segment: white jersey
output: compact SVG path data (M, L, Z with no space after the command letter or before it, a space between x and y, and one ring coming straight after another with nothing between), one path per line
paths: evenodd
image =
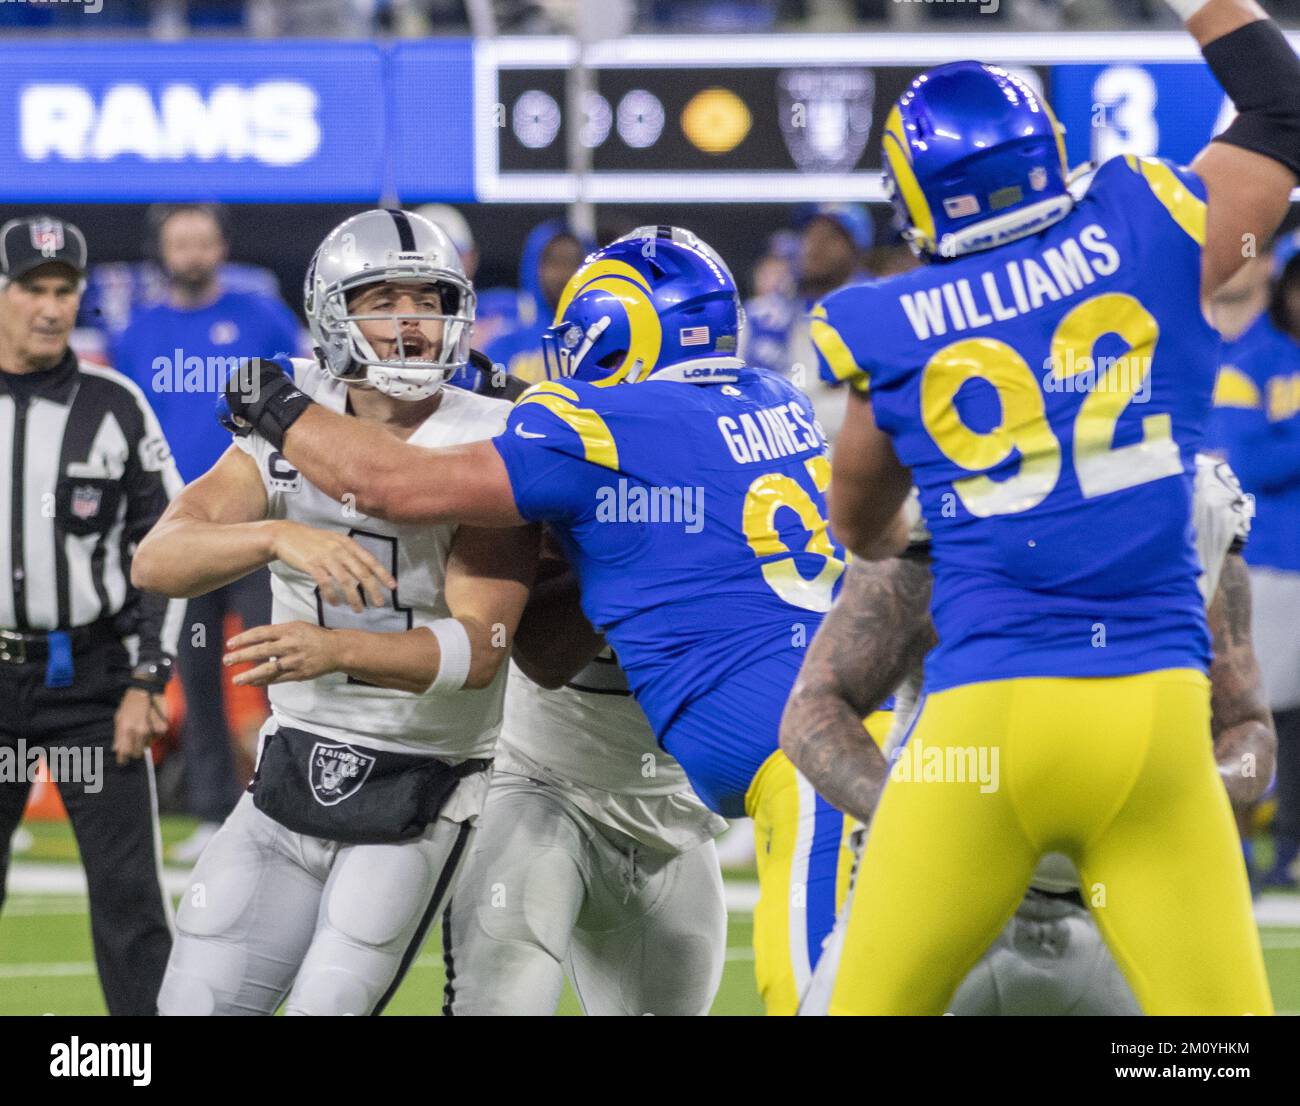
M1227 462L1206 454L1197 453L1193 511L1197 555L1203 570L1197 582L1207 607L1212 602L1228 553L1241 549L1250 534L1250 506L1235 475ZM1072 861L1061 853L1048 853L1041 859L1031 881L1032 885L1046 891L1061 892L1076 889L1079 884L1078 873ZM894 719L883 750L888 757L899 745L915 717L920 689L910 677L900 685L895 694ZM918 508L915 490L908 505L912 525L910 539L913 545L929 543L930 535Z
M659 747L652 729L628 688L626 676L608 647L565 686L551 691L538 686L512 662L497 760L497 769L527 776L540 776L562 789L588 816L630 835L648 846L679 853L719 834L727 824L710 812L693 792L679 763Z
M303 621L328 627L399 633L451 617L444 593L446 565L457 526L450 524L398 524L364 515L332 499L309 482L262 437L236 437L235 444L255 459L268 497L268 516L347 534L374 555L398 580L389 606L356 613L348 607L325 604L313 579L280 561L271 562L273 622ZM491 756L500 730L506 675L504 666L487 689L414 693L376 687L337 672L308 681L271 684L269 694L274 717L283 724L345 742L394 751L444 756L455 760ZM511 405L454 388L444 388L439 408L407 439L409 444L427 448L487 440L503 430ZM347 386L324 373L314 361L294 359L295 381L302 391L329 410L344 412Z

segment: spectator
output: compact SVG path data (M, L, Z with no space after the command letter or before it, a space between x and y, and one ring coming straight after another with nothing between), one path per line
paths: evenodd
M1251 567L1254 638L1278 734L1274 864L1259 880L1263 886L1295 886L1291 870L1300 852L1300 251L1300 239L1293 235L1276 249L1272 287L1260 282L1252 292L1250 275L1228 286L1230 316L1244 317L1239 304L1258 307L1264 298L1268 308L1234 325L1227 333L1216 391L1211 440L1226 453L1245 490L1254 497L1255 515L1251 538L1243 554ZM1216 321L1227 330L1221 312L1216 312ZM1261 261L1255 272L1266 272Z
M493 363L503 365L508 373L530 383L546 378L542 364L541 337L551 322L555 308L567 282L579 267L591 244L581 242L562 220L549 220L535 228L526 239L520 266L519 327L486 347L484 351Z
M518 324L518 298L514 290L502 286L482 290L476 289L477 299L476 317L472 333L472 347L478 350L486 350L496 339L513 330ZM466 277L473 283L479 267L481 256L468 222L458 209L446 204L426 204L416 209L416 213L430 220L447 234L460 256ZM449 379L450 383L473 390L472 374L478 372L471 365Z
M189 482L206 472L229 445L229 436L214 419L215 393L239 358L298 352L301 330L292 312L280 300L224 288L219 275L228 250L222 210L214 205L180 204L155 207L150 214L158 256L167 281L166 300L135 315L117 345L116 366L145 390L173 447L182 479ZM223 693L222 647L226 613L238 613L246 627L269 622L269 580L263 571L189 602L177 661L186 699L186 718L181 741L189 808L201 821L194 835L173 850L174 859L192 862L229 812L239 795Z
M862 205L838 203L805 208L800 212L801 233L797 265L797 286L792 295L775 292L755 296L745 305L746 321L742 355L747 362L790 376L794 384L808 393L824 429L833 440L843 417L843 393L820 382L806 315L820 299L848 283L870 278L864 267L867 254L874 244L874 228L870 215Z
M105 262L92 265L78 318L78 328L93 328L101 332L105 349L115 347L136 312L167 300L171 295L169 281L157 261L151 259L138 262ZM219 269L218 280L226 291L255 293L264 297L278 298L280 287L276 275L265 267L226 261Z

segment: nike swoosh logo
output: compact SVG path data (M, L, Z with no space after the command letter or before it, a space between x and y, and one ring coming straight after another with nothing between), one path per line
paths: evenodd
M515 433L522 438L543 438L547 436L544 433L536 432L531 432L524 430L520 424L516 424L515 429Z

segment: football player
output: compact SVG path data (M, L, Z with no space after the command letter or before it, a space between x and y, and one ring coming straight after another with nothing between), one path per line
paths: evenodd
M177 499L141 546L134 567L140 585L172 595L196 595L269 563L273 574L274 624L250 630L229 641L225 664L254 664L236 683L270 686L271 707L253 784L198 861L177 918L178 933L158 1003L162 1014L272 1014L284 998L289 1014L371 1014L383 1010L451 891L488 790L487 772L500 725L509 644L526 600L537 557L536 532L394 522L329 498L264 439L245 435ZM318 360L292 362L293 388L348 424L368 425L386 439L429 448L488 439L503 426L510 405L441 385L467 361L475 297L445 234L418 216L375 209L346 220L323 241L308 271L305 302Z
M503 723L487 805L461 880L444 918L445 1014L554 1014L566 973L586 1015L707 1015L720 981L726 946L726 907L713 838L727 825L694 795L679 764L660 749L615 657L580 612L574 575L559 557L547 556L515 638Z
M583 612L614 648L661 747L680 762L697 794L717 814L755 818L763 900L755 917L756 969L768 1011L792 1013L832 922L849 866L842 817L800 778L777 747L778 720L807 644L838 589L845 561L826 528L824 491L830 480L825 440L805 397L782 378L748 368L736 355L741 316L734 279L719 255L686 230L647 226L592 254L566 287L544 342L548 376L517 401L505 432L490 442L435 450L406 445L310 402L275 363L263 360L232 376L227 392L233 415L251 425L309 479L335 498L353 491L365 513L400 522L517 526L536 521L550 522L579 578Z
M857 552L871 553L915 482L933 538L935 648L926 659L924 698L908 742L941 754L946 763L977 755L1002 765L998 784L891 778L872 819L847 938L872 965L868 980L833 999L831 1012L944 1012L958 984L1011 917L1042 854L1059 850L1076 862L1085 888L1102 888L1105 906L1088 900L1102 933L1146 1013L1268 1013L1272 1008L1239 842L1210 748L1209 636L1189 521L1195 456L1209 411L1218 340L1199 304L1243 263L1243 243L1268 240L1300 175L1300 60L1253 0L1180 0L1209 65L1240 113L1187 170L1150 157L1120 156L1101 166L1081 199L1070 194L1061 132L1046 102L1009 72L969 61L942 66L914 80L886 118L884 146L898 209L913 244L931 263L912 273L835 293L815 311L814 334L826 371L853 384L831 491L833 532Z
M850 565L840 598L815 637L782 720L781 747L818 790L865 825L917 708L924 656L935 640L928 609L931 590L928 530L918 516L908 550L899 559ZM1059 853L1041 860L1016 914L957 991L950 1010L961 1015L1129 1015L1141 1012L1091 918L1072 863ZM1228 464L1201 453L1198 457L1193 510L1202 595L1207 602L1214 657L1210 668L1215 759L1234 810L1248 809L1269 785L1275 760L1276 738L1250 636L1250 585L1241 551L1249 532L1251 512ZM824 1014L839 976L848 989L872 970L858 945L845 946L843 938L854 896L852 887L799 1013ZM900 673L893 727L882 751L866 737L859 721L888 693Z

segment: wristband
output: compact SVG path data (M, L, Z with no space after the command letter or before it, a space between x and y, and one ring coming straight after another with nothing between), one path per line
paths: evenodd
M283 448L284 436L292 425L314 402L297 387L291 373L292 366L288 357L281 355L273 359L253 358L242 362L227 378L218 406L218 416L223 425L240 435L255 430L278 450Z
M469 674L471 662L471 646L467 632L463 624L453 617L434 621L429 627L439 643L440 657L438 673L430 685L428 691L457 691L462 689Z
M164 655L156 660L138 663L132 670L128 682L128 686L156 694L163 694L172 672L173 664L172 658Z

